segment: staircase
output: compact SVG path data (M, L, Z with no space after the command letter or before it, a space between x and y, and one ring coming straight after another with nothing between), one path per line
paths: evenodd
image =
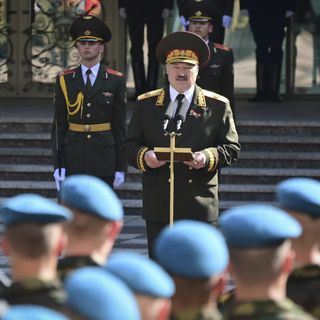
M301 122L239 121L237 125L242 149L239 161L232 166L221 170L219 193L221 211L233 206L250 202L275 203L274 195L275 185L280 181L287 178L300 176L320 179L320 123L314 121ZM50 143L51 118L1 118L0 123L0 200L22 193L37 193L49 198L56 199L56 191L52 176L53 170L51 162L52 153ZM146 240L143 221L139 216L142 210L142 189L140 172L132 167L129 168L125 183L116 190L124 206L126 215L125 220L125 226L115 246L116 250L126 249L130 248L142 252L146 252Z

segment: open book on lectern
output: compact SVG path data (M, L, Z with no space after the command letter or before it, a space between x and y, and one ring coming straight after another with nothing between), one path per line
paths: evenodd
M175 162L188 161L192 161L193 159L193 154L191 148L174 148L173 150L174 160ZM170 161L170 147L156 147L155 146L154 151L158 160L161 161Z

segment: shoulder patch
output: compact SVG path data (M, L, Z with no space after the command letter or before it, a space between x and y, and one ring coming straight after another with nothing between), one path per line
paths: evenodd
M218 43L214 43L214 46L217 48L227 51L232 51L232 49L224 45Z
M157 96L161 93L162 89L155 89L157 90L150 91L143 94L139 95L137 99L140 100L142 100L146 98Z
M226 97L212 91L210 91L202 89L203 92L206 97L208 97L221 101L225 103L229 103L229 101Z
M124 77L124 74L116 70L108 68L106 68L106 71L111 74L121 77Z

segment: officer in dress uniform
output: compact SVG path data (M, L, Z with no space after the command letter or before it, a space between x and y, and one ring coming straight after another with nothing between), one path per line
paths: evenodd
M205 40L209 47L211 55L207 64L199 69L197 83L201 88L218 93L229 99L231 108L234 114L234 72L233 67L234 59L232 49L218 43L215 43L209 39L209 35L214 31L214 22L217 18L217 10L210 0L204 0L200 1L196 0L189 0L184 7L182 13L186 20L189 21L188 30L197 34Z
M87 174L99 177L110 185L118 186L124 181L125 161L121 151L125 137L125 80L123 74L117 71L103 67L100 63L101 55L104 50L104 42L108 42L111 38L111 33L107 25L96 17L87 15L76 19L71 26L70 33L76 44L79 54L82 59L82 64L75 69L65 71L57 77L54 104L54 119L52 135L54 158L54 176L58 190L66 175L81 174Z
M282 210L269 205L257 204L251 204L232 208L224 212L220 220L220 226L228 244L230 256L230 264L229 269L235 281L235 294L234 301L223 318L229 320L244 319L266 320L281 319L310 320L315 318L305 312L300 307L286 297L286 283L294 263L294 251L292 247L292 239L298 238L302 233L302 228L298 221Z
M215 6L216 10L213 21L213 32L209 35L210 40L216 43L222 44L224 43L225 29L230 27L232 23L232 19L234 4L234 0L208 0ZM180 15L184 16L183 13L185 5L188 3L188 0L177 0L177 3Z
M277 187L277 196L280 207L285 210L291 215L299 221L303 229L303 234L292 242L296 253L296 260L295 267L288 280L287 287L287 293L288 297L301 306L308 312L312 314L318 319L320 319L320 239L319 235L320 225L320 182L316 180L308 178L291 178L280 183Z
M60 278L64 279L67 274L75 269L85 266L96 266L103 265L107 259L112 249L115 240L121 230L123 222L123 209L120 201L112 189L103 181L96 177L85 175L75 175L67 177L61 188L61 203L73 211L73 219L65 226L65 230L68 236L68 242L64 252L64 256L58 262L58 270Z
M58 255L63 252L65 240L65 235L62 224L72 218L72 213L66 208L57 204L52 201L35 194L23 194L11 198L6 201L1 209L0 217L5 227L5 236L2 244L4 253L9 256L11 263L12 284L7 288L3 289L1 298L5 300L11 305L22 305L29 304L38 305L54 309L63 313L75 319L78 319L65 304L66 300L66 295L61 283L58 278L56 269L57 265Z
M218 205L218 181L217 168L227 166L236 161L240 150L240 146L231 108L228 99L218 94L202 89L195 84L198 73L198 68L208 61L210 52L208 47L201 37L193 33L185 31L172 33L161 40L157 49L157 56L160 63L165 64L169 82L168 86L145 94L138 97L137 107L131 120L125 145L125 150L129 163L143 172L143 216L146 221L149 253L152 257L153 241L162 228L169 223L170 193L170 170L169 163L158 159L153 149L155 147L170 147L170 137L164 133L164 126L168 117L173 119L169 121L168 130L178 131L182 134L176 137L176 148L191 148L193 160L174 163L175 182L174 203L174 220L192 219L210 222L216 225L218 221L219 210ZM185 120L179 131L178 124Z
M193 320L218 320L222 319L220 314L217 309L216 302L217 297L223 289L224 285L224 274L228 264L229 258L227 246L221 233L214 227L199 221L182 220L174 223L172 227L168 226L160 233L155 243L155 255L156 261L173 277L176 287L176 292L172 299L172 310L170 320L177 320L184 319Z

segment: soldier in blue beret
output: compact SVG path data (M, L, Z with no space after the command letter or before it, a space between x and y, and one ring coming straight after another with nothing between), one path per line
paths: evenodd
M230 271L235 280L235 300L230 306L225 319L271 319L315 319L310 316L286 297L286 283L294 262L294 253L292 246L291 239L299 237L302 231L300 224L284 211L270 205L256 204L236 207L225 211L220 220L221 228L228 244L230 255Z
M146 257L136 253L126 252L122 252L111 255L106 265L106 269L124 281L134 293L139 304L142 320L156 320L161 318L162 315L165 319L170 315L171 299L175 291L175 286L173 281L171 278L163 268L152 260Z
M166 228L161 232L156 240L154 249L156 261L171 275L175 282L176 288L176 292L172 299L172 306L171 319L188 319L192 320L201 319L222 319L218 311L216 305L216 298L223 292L225 270L228 264L229 259L227 247L224 239L220 232L214 227L203 222L185 220L181 220Z
M65 283L65 287L68 294L68 299L67 304L74 310L86 319L95 320L140 320L140 314L138 305L134 296L130 289L126 286L124 282L107 271L99 267L83 267L69 274L66 278Z
M73 211L74 217L72 221L66 225L66 230L68 237L68 243L65 252L65 256L59 260L58 268L59 274L63 279L69 271L82 266L95 266L104 264L108 256L112 249L114 242L122 227L123 223L123 206L113 190L103 181L99 178L87 175L75 175L67 177L61 188L61 200L64 205Z
M35 320L69 320L72 318L67 317L61 313L58 312L48 308L39 306L31 305L18 305L10 308L3 318L0 319L5 320L28 320L26 319Z
M295 268L288 279L287 288L287 293L288 297L312 314L318 319L320 319L320 241L319 233L320 227L320 181L308 178L292 178L279 183L277 187L277 197L279 206L299 221L303 229L303 234L292 242L296 253L296 259Z
M29 304L40 305L57 310L65 314L74 316L73 314L65 305L65 293L57 275L57 262L59 254L63 251L66 236L63 230L63 223L72 218L72 213L66 208L54 202L39 195L31 194L22 194L6 200L0 210L0 218L5 226L5 236L2 243L4 253L9 256L11 264L12 284L2 292L2 298L12 305Z

